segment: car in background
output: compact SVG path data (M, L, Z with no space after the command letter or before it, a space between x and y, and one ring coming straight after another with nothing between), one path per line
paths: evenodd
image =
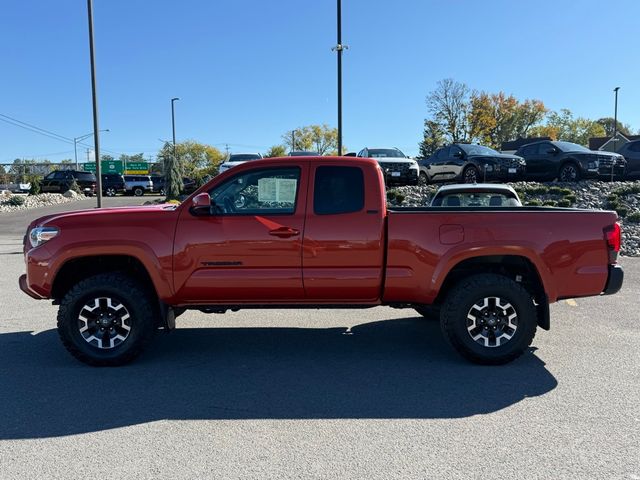
M71 170L56 170L45 176L40 186L42 193L63 193L69 190L74 180L75 180L81 191L87 196L93 196L96 191L96 186L97 180L95 175L91 172Z
M514 189L508 185L500 184L482 184L453 184L440 187L432 199L430 205L438 207L442 206L447 207L505 207L522 206L522 202Z
M371 158L377 161L381 168L384 174L385 181L387 185L418 185L419 164L413 159L409 157L397 148L372 148L366 147L358 152L357 157L366 158Z
M310 151L293 151L289 152L288 156L292 157L307 156L321 156L318 152Z
M624 156L626 163L625 178L636 178L640 177L640 140L635 140L626 143L619 149L618 153Z
M483 181L513 181L522 179L527 168L525 160L518 155L504 154L485 146L474 144L466 144L458 143L442 147L437 150L429 157L419 161L420 169L420 184L445 181L457 181L465 183L475 183Z
M141 196L147 193L152 193L153 189L153 183L150 176L146 175L124 175L125 185L125 194L131 194L137 196Z
M107 196L112 197L119 193L125 193L125 181L123 176L119 174L101 174L101 187L103 195Z
M236 154L231 154L228 159L219 165L219 173L222 173L227 170L233 167L249 161L261 159L264 157L259 153L238 153Z
M624 177L626 166L626 161L623 155L604 151L593 151L583 146L571 142L559 141L542 141L523 145L515 153L524 158L527 164L526 177L531 179L548 180L557 179L562 182L575 182L581 179L606 179L611 178L613 168L613 177L618 178Z
M166 180L164 176L155 174L150 176L153 183L153 192L162 195L166 195ZM197 182L194 180L187 177L183 177L182 180L183 185L181 193L189 194L197 189Z

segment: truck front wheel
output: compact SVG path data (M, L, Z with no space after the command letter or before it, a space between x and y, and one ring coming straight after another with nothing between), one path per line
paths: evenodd
M481 274L469 277L455 285L443 304L441 312L441 326L445 337L456 350L467 359L480 364L502 364L510 362L524 353L534 339L537 323L536 311L531 294L518 283L502 275L490 274Z
M106 273L90 277L79 282L65 295L60 304L58 315L58 332L63 344L72 355L82 362L96 366L115 366L127 363L139 355L152 338L155 330L154 314L155 310L148 294L132 278L120 273Z

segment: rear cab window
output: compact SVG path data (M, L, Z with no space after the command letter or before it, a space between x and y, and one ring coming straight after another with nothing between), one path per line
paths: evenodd
M318 166L315 171L313 209L316 215L327 215L352 213L360 211L364 208L364 177L362 169L358 167L330 166Z

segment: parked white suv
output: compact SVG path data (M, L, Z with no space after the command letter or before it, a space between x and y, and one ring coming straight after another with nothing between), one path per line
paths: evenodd
M136 196L141 196L147 193L152 193L153 187L153 183L149 175L124 175L125 187L125 194L132 194Z
M237 165L253 160L262 159L262 155L259 153L240 153L236 154L231 154L228 160L219 165L219 173L222 173L227 170Z
M357 154L357 157L372 158L378 162L383 171L387 185L418 185L419 166L417 162L406 155L397 148L370 148L366 147Z

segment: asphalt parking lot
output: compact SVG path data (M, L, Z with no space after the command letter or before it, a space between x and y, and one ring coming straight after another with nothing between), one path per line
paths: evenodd
M159 335L149 351L130 366L112 369L91 368L77 362L62 348L55 330L56 307L20 293L16 280L24 270L20 244L27 223L45 211L0 215L0 478L256 478L381 478L503 479L510 478L640 479L640 331L639 322L640 259L621 258L627 275L622 292L613 296L564 301L552 306L552 331L539 330L530 352L513 363L502 367L484 367L466 363L445 344L437 324L417 316L412 310L377 309L328 311L302 310L272 311L247 310L220 316L189 312L179 318L177 331ZM139 202L127 197L106 200L104 205ZM72 207L93 206L96 199L79 201Z

